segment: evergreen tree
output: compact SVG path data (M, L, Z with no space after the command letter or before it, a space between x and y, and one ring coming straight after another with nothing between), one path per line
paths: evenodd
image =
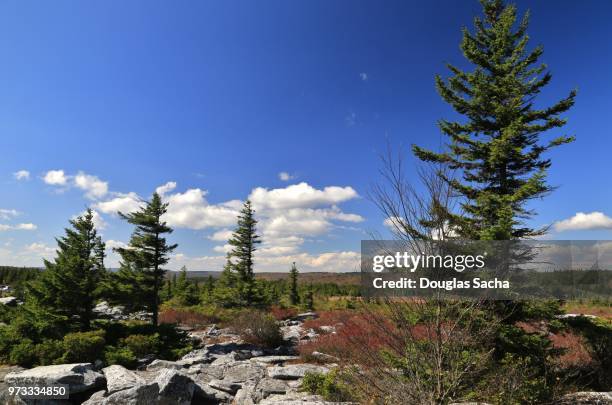
M65 228L65 236L56 239L58 246L56 258L52 261L44 260L46 270L42 273L40 278L32 283L29 290L29 298L34 300L37 306L44 308L47 313L69 320L75 318L80 330L88 330L93 316L93 308L99 292L98 285L105 272L103 261L105 246L97 232L94 225L92 209L88 209L85 214L70 221L71 228Z
M304 296L304 304L307 310L311 311L314 310L314 296L312 284L309 284L309 286Z
M239 292L237 286L237 282L238 280L234 270L234 266L231 260L229 252L226 257L226 263L218 281L215 283L214 294L215 302L224 307L231 307L239 305Z
M254 217L254 211L249 200L247 200L244 205L238 217L237 228L228 242L232 247L230 253L230 257L235 259L232 266L235 271L237 286L241 301L248 306L258 301L255 281L253 272L254 262L253 256L257 245L261 242L259 237L256 232L256 226L257 222Z
M292 267L290 271L290 292L289 296L291 305L298 305L300 300L298 289L298 270L296 266L295 262L293 262Z
M166 213L168 204L163 203L159 194L154 192L152 199L137 211L129 214L120 213L120 216L135 227L128 247L115 249L121 257L120 268L114 278L114 285L120 302L133 309L144 309L153 313L152 322L156 327L158 323L159 301L159 295L166 270L162 268L169 260L169 255L178 245L169 245L163 235L173 232L171 228L162 220L162 216Z
M535 214L526 208L526 202L545 195L554 189L546 182L546 172L551 164L550 159L543 158L542 154L551 148L574 141L574 137L560 136L548 142L541 142L541 134L548 130L562 127L567 121L558 116L573 106L576 92L572 90L567 97L548 107L539 109L534 107L535 96L551 81L551 74L546 71L546 65L537 63L544 50L541 45L528 52L528 12L518 25L515 5L505 6L502 0L481 0L485 19L475 18L475 33L464 30L461 46L464 56L476 67L471 71L464 71L452 65L447 65L453 75L446 81L437 75L436 85L441 97L466 118L465 122L439 121L439 128L449 139L448 150L437 153L413 145L414 154L423 161L436 162L457 171L458 178L445 178L463 200L464 214L449 213L450 225L463 239L502 240L534 237L545 233L547 229L532 229L523 223Z

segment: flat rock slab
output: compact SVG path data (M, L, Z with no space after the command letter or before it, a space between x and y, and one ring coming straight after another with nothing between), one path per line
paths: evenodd
M612 392L578 392L569 394L562 397L554 404L559 405L612 405Z
M278 356L269 356L255 357L250 359L251 362L269 364L276 364L283 363L287 361L295 360L299 358L298 356L284 356L280 355Z
M94 389L105 385L105 380L104 375L93 370L93 365L90 363L76 363L74 364L68 364L45 366L38 367L22 371L8 373L4 380L7 385L19 386L28 385L41 385L64 384L68 385L70 394L82 392Z
M287 380L293 380L303 378L306 373L318 373L327 374L330 370L326 367L309 364L294 364L296 365L279 366L275 366L268 368L268 375L272 378Z
M272 395L258 403L262 405L333 405L355 405L347 402L332 402L326 401L320 396L300 392L296 393L291 393L283 395Z
M102 371L106 378L107 384L107 390L109 395L115 392L131 388L135 386L145 384L145 380L133 372L120 365L113 365L102 369Z
M132 388L116 392L108 396L101 395L98 391L88 400L81 405L150 405L158 403L158 398L159 388L158 383L154 382L132 387Z

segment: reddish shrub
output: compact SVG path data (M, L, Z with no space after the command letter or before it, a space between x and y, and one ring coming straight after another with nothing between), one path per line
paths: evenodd
M384 348L391 350L395 347L393 340L393 333L387 333L395 328L388 320L380 316L368 313L358 313L351 311L332 311L327 313L323 313L318 319L306 321L303 327L317 329L325 325L337 325L336 333L326 334L300 345L298 349L303 359L307 361L318 361L311 353L315 351L320 352L337 357L341 360L352 364L356 363L366 365L379 363L379 352Z
M212 323L216 323L220 320L217 317L200 313L200 312L169 308L159 314L159 323L170 323L183 325L196 328L208 325Z
M296 316L298 313L297 309L293 308L282 308L278 306L271 306L270 311L271 315L277 320L284 320Z
M555 359L555 363L562 368L575 367L582 367L587 366L592 363L593 360L590 354L586 343L583 337L570 332L566 332L559 334L553 334L549 336L554 348L564 349L564 353Z

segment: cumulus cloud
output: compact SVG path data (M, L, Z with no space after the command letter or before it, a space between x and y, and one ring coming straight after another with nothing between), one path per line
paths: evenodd
M156 188L156 192L162 196L176 188L177 184L176 182L170 181L163 185Z
M130 213L138 210L142 204L142 200L134 191L126 194L118 193L114 194L117 195L112 199L94 204L94 208L104 213L115 215L119 212L124 213Z
M108 183L99 179L98 177L80 172L74 177L74 185L81 190L85 191L85 196L90 199L98 199L104 197L108 192Z
M29 180L30 178L30 172L26 170L20 170L18 171L13 173L14 178L17 180Z
M255 264L258 272L287 272L291 262L297 262L301 272L311 272L315 271L324 272L337 272L358 271L360 264L360 253L352 251L329 252L317 254L302 253L288 254L283 254L280 250L272 251L265 251L263 248L255 253ZM207 256L191 256L181 253L177 253L172 256L168 267L173 270L177 270L184 266L191 270L210 270L217 271L222 268L225 262L225 255Z
M214 241L225 241L229 240L232 235L232 230L226 228L215 232L207 238Z
M578 212L573 217L559 221L554 224L554 229L559 232L573 230L583 230L612 229L612 218L606 215L602 212L594 212L588 213Z
M12 225L0 224L0 231L19 230L36 230L37 228L38 227L34 224L30 223L19 223L21 224Z
M11 209L0 209L0 219L9 219L15 217L19 215L19 213L17 210Z
M362 81L367 81L368 79L368 77L367 73L363 72L359 74L359 76Z
M106 228L107 224L106 222L99 212L95 210L92 210L92 218L94 225L97 230L102 230ZM80 213L79 214L72 217L73 220L80 216L82 216L86 215L86 211L84 211Z
M332 205L347 201L358 197L357 192L351 187L342 187L334 186L326 187L321 190L315 188L304 182L283 188L274 189L270 190L262 187L257 187L250 193L249 198L256 210L274 209L278 210L294 208L309 208L319 206Z
M46 184L59 186L63 186L67 184L68 178L63 170L50 170L44 175L43 180Z
M282 181L289 181L295 178L295 176L283 171L278 174L279 179Z
M240 203L234 201L218 204L209 204L205 197L207 192L204 190L198 188L194 189L189 189L183 193L177 193L165 196L164 200L169 204L167 213L163 216L170 226L192 229L203 229L213 227L224 227L234 225L237 217Z

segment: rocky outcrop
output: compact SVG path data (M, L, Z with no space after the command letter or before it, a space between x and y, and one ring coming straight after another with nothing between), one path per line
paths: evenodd
M146 383L144 379L133 372L119 365L112 365L101 370L106 378L108 395L110 394Z
M612 405L612 392L577 392L575 393L569 394L562 397L554 404L558 405Z
M104 374L94 371L92 363L77 363L75 364L67 364L37 367L32 369L9 373L5 377L4 382L9 386L47 385L60 384L68 384L69 394L74 394L94 390L105 386L106 380Z
M309 364L292 364L294 365L282 366L276 366L268 368L268 374L271 378L287 380L294 380L298 379L303 378L306 373L321 373L326 374L330 370L326 367Z

